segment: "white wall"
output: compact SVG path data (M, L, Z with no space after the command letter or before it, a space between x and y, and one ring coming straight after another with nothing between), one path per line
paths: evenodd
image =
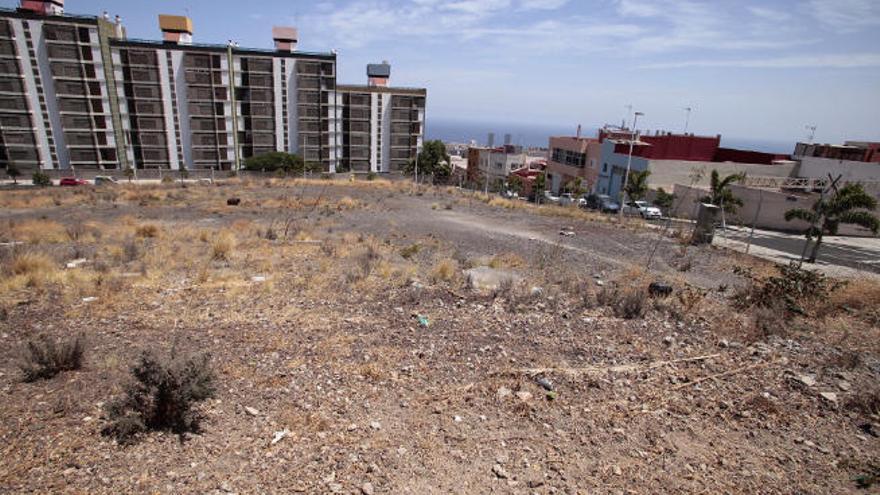
M842 175L844 181L880 181L880 163L873 163L813 157L802 157L799 170L799 176L808 178L827 179L829 172L835 179L838 175Z
M651 172L648 180L650 187L657 188L662 187L667 190L671 190L676 184L692 184L698 187L708 187L712 170L717 170L722 177L728 175L745 172L748 176L781 177L795 177L796 166L793 162L779 165L746 164L726 162L703 162L672 160L650 160L648 167ZM696 172L702 172L702 176L699 181L693 184L693 176Z

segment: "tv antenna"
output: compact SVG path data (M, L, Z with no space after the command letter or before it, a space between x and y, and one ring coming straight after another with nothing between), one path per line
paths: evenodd
M808 138L808 143L812 144L814 140L817 127L816 125L808 125L804 127L809 131Z
M687 134L689 125L690 116L693 109L693 108L689 106L682 109L686 111L686 120L684 128L684 134Z

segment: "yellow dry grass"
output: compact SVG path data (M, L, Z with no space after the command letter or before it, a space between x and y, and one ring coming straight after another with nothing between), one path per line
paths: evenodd
M236 237L232 232L226 231L222 231L214 237L211 245L212 259L219 261L229 261L236 246Z
M68 231L63 225L55 221L47 220L26 220L19 222L11 222L3 228L0 236L7 238L10 241L24 242L30 244L52 244L65 242L69 240Z

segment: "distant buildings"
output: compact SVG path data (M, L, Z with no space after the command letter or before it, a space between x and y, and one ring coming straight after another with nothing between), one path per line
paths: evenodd
M274 151L300 153L306 161L320 164L328 172L348 170L384 172L395 171L414 158L423 140L426 89L387 88L390 65L370 65L370 86L336 86L336 53L309 53L297 51L298 35L296 28L277 27L272 30L275 50L241 48L231 42L227 45L193 45L193 22L187 17L160 15L163 41L128 40L120 20L63 14L64 0L26 0L18 10L0 9L0 166L14 165L19 168L62 169L80 168L115 169L130 167L149 169L238 169L246 158Z
M496 191L506 181L508 176L515 170L525 167L535 162L544 160L543 156L533 156L520 146L508 144L503 146L492 148L471 147L468 154L468 170L467 174L468 180L475 182L482 182L484 186Z

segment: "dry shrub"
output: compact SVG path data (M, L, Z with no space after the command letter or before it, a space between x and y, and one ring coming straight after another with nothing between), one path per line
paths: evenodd
M874 386L872 388L864 389L857 389L848 399L845 404L845 407L850 410L859 412L868 415L876 415L880 414L880 387Z
M142 238L153 238L158 237L159 233L159 227L153 224L145 224L137 227L135 231L135 236Z
M431 279L435 282L450 282L454 280L458 274L459 270L457 262L453 259L445 258L436 263L431 272Z
M20 367L24 375L24 381L29 382L51 378L65 371L79 370L82 366L84 351L84 340L80 335L70 340L64 341L54 341L44 337L27 343Z
M346 210L358 208L360 206L360 202L348 196L343 196L337 203L337 209L341 211Z
M236 246L236 241L235 237L231 232L223 231L216 236L211 245L212 253L212 259L218 261L229 261Z
M400 254L403 258L409 260L421 251L421 246L418 242L411 245L401 249Z
M215 389L215 378L208 355L181 357L173 348L168 358L160 358L151 352L143 352L130 370L134 380L126 385L123 396L109 404L107 411L111 422L102 432L114 437L122 443L131 443L138 434L150 430L167 430L182 436L185 432L198 432L201 417L194 409L195 404L213 396Z
M759 306L754 308L752 312L752 317L754 336L759 339L763 339L774 335L779 336L785 335L788 329L786 320L787 314L785 307L781 305L770 307Z
M646 291L635 287L620 288L615 285L610 287L606 286L596 296L597 303L602 306L610 307L617 318L634 319L643 316L645 311L645 302L648 298Z
M369 244L355 253L349 258L354 265L349 267L345 272L346 280L350 283L368 278L378 263L381 259L381 254L373 245Z
M520 256L514 253L503 253L505 254L496 255L489 261L488 266L494 269L507 268L519 268L526 265L526 261Z
M13 241L19 241L32 244L51 243L60 243L67 242L69 238L67 230L64 226L57 222L48 220L29 220L18 223L14 223L10 222L9 231L3 235Z
M820 315L827 315L835 313L841 310L849 310L863 313L867 313L880 307L880 280L873 278L863 277L847 281L846 284L840 287L821 303L819 310Z
M45 254L29 251L15 253L9 265L9 272L13 275L27 275L32 276L48 274L56 269L56 262Z
M775 266L779 274L773 275L755 275L751 268L734 267L734 272L748 279L748 284L739 290L734 296L734 304L741 309L755 306L766 308L780 308L790 314L805 314L808 307L815 307L817 303L827 300L842 285L819 272L803 269L795 262L791 264Z

